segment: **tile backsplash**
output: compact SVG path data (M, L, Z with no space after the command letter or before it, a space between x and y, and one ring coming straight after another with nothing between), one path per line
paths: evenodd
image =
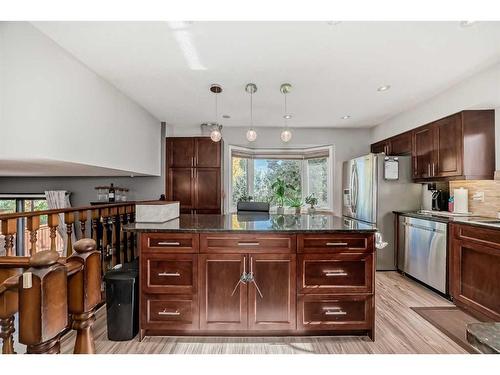
M461 181L450 181L449 184L450 194L453 195L453 190L462 187L468 190L468 201L469 211L476 215L491 217L496 217L498 212L500 212L500 180L469 180L465 181L459 180ZM477 201L472 198L474 194L484 192L484 202Z

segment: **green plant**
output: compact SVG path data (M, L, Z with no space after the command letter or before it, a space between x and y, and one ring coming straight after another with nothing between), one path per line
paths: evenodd
M288 206L294 208L298 208L302 206L302 201L300 197L294 197L290 198L286 198Z
M271 186L274 196L274 198L280 207L283 207L286 195L286 193L287 189L296 190L293 186L285 182L285 180L280 178L277 178L276 180Z
M315 197L314 194L311 194L305 198L305 203L310 205L311 208L314 208L315 204L316 206L318 202L318 198Z

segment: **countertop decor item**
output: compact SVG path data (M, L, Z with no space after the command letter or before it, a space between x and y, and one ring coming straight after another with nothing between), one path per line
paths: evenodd
M136 203L136 222L141 223L162 223L179 217L180 211L180 207L179 202L171 201L151 201L153 202Z
M453 190L454 204L454 213L468 213L468 189L461 188Z

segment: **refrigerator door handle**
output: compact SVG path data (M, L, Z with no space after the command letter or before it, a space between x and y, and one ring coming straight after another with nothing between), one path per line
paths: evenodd
M353 212L356 213L357 209L358 201L359 185L359 181L356 162L355 164L354 162L353 167Z

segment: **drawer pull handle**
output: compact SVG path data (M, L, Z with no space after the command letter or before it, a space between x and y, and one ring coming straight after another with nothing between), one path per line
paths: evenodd
M326 312L325 310L325 315L330 316L334 316L347 315L347 313L346 312L341 310L333 311L327 310Z
M180 246L180 243L178 242L158 242L158 245L165 246Z
M158 273L158 276L175 277L180 277L180 273L178 272L160 272L162 273Z
M160 311L159 310L158 315L167 316L179 316L180 314L180 312L178 311L173 312L171 311L166 311L166 309L162 311Z
M349 244L345 242L328 242L327 241L326 246L346 246Z
M324 272L325 276L329 277L342 276L346 276L348 275L347 272L346 272L342 270L326 270L322 272Z
M261 244L258 242L238 242L238 246L258 246Z

